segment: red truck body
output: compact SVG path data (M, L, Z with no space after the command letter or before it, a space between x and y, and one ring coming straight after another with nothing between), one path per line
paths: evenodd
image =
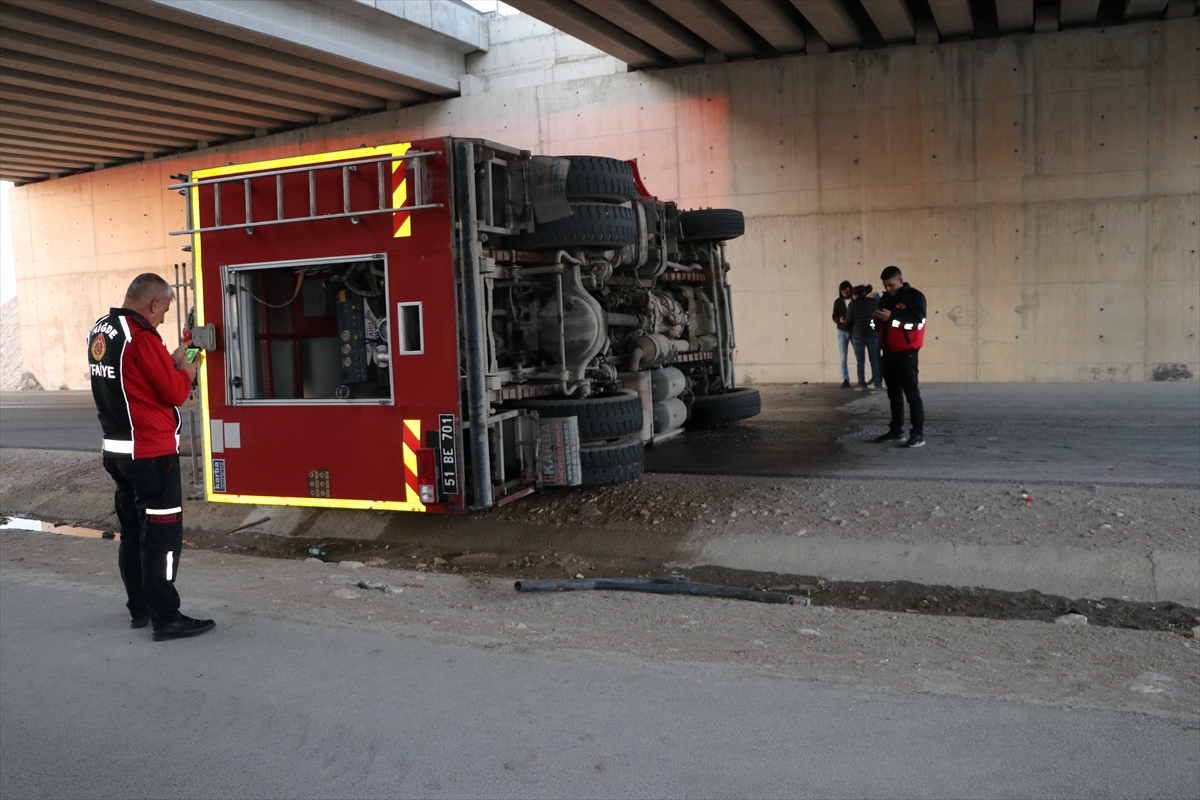
M461 513L502 503L553 483L607 483L640 474L643 444L679 432L696 399L747 401L732 381L732 327L722 241L715 234L682 244L676 207L648 197L627 163L589 157L550 158L476 139L439 138L197 170L179 188L186 196L195 286L195 341L207 350L199 378L204 437L205 489L209 502Z

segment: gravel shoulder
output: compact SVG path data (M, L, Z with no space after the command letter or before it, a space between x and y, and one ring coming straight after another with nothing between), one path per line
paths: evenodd
M236 529L264 538L284 537L267 546L279 550L290 540L326 547L342 542L390 545L414 555L413 563L486 553L496 565L559 564L562 570L542 577L628 573L670 565L713 565L735 569L795 573L851 581L906 581L1018 591L1033 590L1072 597L1118 598L1200 604L1200 488L1040 482L1027 484L975 481L733 476L649 473L634 482L608 487L543 492L496 510L459 517L338 510L241 506L185 501L185 526L194 539L204 534L205 546L220 546L220 537ZM0 513L103 528L114 527L110 481L95 454L7 448L0 452ZM185 495L190 474L184 459ZM249 547L231 537L229 547Z
M601 664L635 661L646 666L691 663L726 675L769 676L873 689L991 698L1075 707L1117 709L1194 721L1200 718L1200 640L1169 633L824 608L768 605L716 599L601 592L516 594L509 580L392 568L264 558L186 548L178 581L186 611L216 617L218 637L248 619L284 619L312 625L338 626L421 641L453 642L496 652L530 654L551 658L565 651L584 652ZM125 625L114 542L37 532L0 530L0 579L83 592L110 606L114 631ZM360 582L399 589L398 594L358 587Z

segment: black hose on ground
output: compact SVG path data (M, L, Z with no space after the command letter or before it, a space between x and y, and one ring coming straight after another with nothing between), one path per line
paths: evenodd
M808 598L773 592L716 585L691 583L680 577L665 578L616 578L516 581L514 589L519 592L542 592L592 590L626 591L661 594L674 594L734 599L776 604L808 605Z

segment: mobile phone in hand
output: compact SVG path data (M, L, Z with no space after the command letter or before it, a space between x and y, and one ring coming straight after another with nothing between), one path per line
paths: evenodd
M187 363L193 363L201 351L201 348L193 347L188 347L185 351L185 359Z

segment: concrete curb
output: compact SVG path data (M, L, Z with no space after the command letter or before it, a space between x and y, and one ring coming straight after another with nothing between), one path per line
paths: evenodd
M918 583L984 587L1008 591L1036 590L1050 594L1095 598L1111 597L1153 602L1173 602L1200 607L1200 555L1158 550L1138 553L1120 549L1087 550L1023 545L985 547L967 544L869 542L840 540L822 537L758 540L753 535L724 535L711 539L697 548L692 561L738 569L819 575L836 580L867 581L905 580Z

